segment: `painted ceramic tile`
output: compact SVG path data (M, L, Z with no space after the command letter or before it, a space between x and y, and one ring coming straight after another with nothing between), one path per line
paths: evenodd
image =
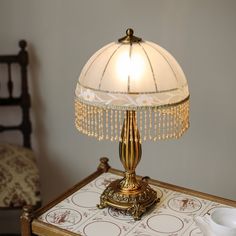
M199 198L166 189L153 186L161 200L158 204L142 217L141 221L134 221L132 217L123 213L123 212L109 208L100 210L95 207L99 202L100 195L108 184L112 181L120 177L110 173L105 173L100 176L58 204L39 217L39 220L81 235L84 236L96 236L100 235L107 236L159 236L163 235L170 236L201 236L203 235L193 221L193 217L199 215L203 216L206 214L210 214L216 208L227 206L220 204Z

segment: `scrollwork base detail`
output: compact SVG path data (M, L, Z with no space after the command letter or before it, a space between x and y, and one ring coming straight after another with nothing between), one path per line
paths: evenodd
M116 180L109 184L109 186L105 189L100 198L100 204L97 205L98 208L101 209L109 206L119 210L122 210L131 215L134 219L135 220L140 220L143 213L144 213L152 206L156 203L160 201L160 200L161 199L157 198L157 194L156 191L151 188L146 181L139 180L139 185L140 187L137 189L127 191L127 190L122 189L122 186L121 181L123 180Z

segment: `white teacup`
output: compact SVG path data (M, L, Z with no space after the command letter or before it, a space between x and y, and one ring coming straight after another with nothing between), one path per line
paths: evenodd
M236 209L228 208L218 208L220 209L216 209L211 215L212 227L213 231L216 235L223 236L236 236Z
M236 236L236 208L217 208L210 216L200 217L196 217L195 220L196 224L200 227L205 236Z

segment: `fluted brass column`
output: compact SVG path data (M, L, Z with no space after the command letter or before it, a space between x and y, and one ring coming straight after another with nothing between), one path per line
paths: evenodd
M119 144L119 151L120 159L125 169L124 178L112 182L104 191L100 198L100 205L98 205L99 208L103 208L109 206L113 207L117 209L123 210L127 212L133 216L135 220L139 220L142 214L151 206L159 200L155 191L150 187L146 181L140 180L136 178L135 170L141 158L142 151L139 132L137 127L136 120L136 111L126 111L126 117L124 121L121 136L121 140Z
M121 140L119 144L119 151L120 159L124 167L125 171L125 176L120 182L120 186L121 190L126 192L135 191L138 189L140 189L140 185L136 178L135 171L136 168L141 158L142 151L141 147L139 131L138 132L136 121L136 116L135 111L127 111L126 114L126 118L123 125L121 136Z

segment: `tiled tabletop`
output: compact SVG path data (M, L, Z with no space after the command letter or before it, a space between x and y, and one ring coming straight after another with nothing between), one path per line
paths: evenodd
M132 217L124 214L120 211L107 208L100 210L96 206L100 201L99 199L100 195L108 184L112 181L121 177L110 173L104 173L88 184L41 215L38 220L67 230L85 236L137 236L155 236L159 235L174 236L198 236L203 235L200 230L195 224L192 217L199 215L203 216L208 213L210 214L215 208L224 207L228 207L228 206L188 195L152 185L152 188L156 190L158 195L161 199L161 201L147 213L143 215L141 221L134 221Z

